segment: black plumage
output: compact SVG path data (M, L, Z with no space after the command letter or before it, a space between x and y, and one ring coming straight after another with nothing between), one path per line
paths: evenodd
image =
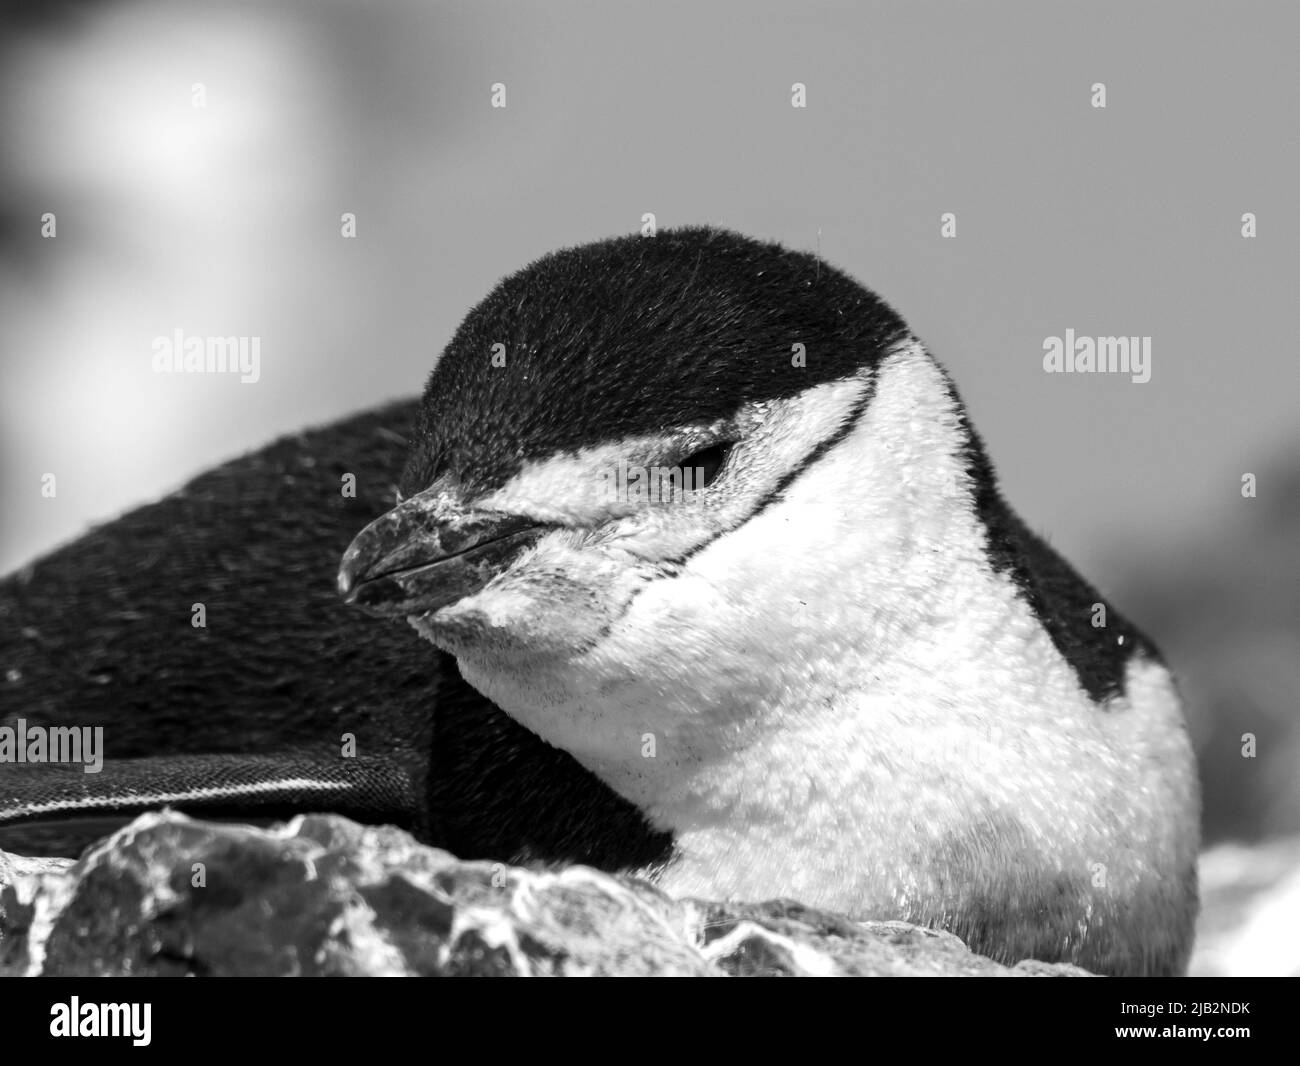
M470 492L498 487L527 460L603 441L728 418L747 402L790 397L818 383L837 380L875 362L908 333L902 319L865 287L811 255L717 229L695 227L663 231L655 238L623 237L554 252L504 279L464 320L428 380L401 491L409 496L448 471ZM806 347L806 366L792 367L792 344ZM504 344L505 367L492 364L492 350Z
M372 619L340 603L333 583L340 556L357 529L390 507L416 404L408 401L284 438L259 451L209 471L157 503L131 511L0 581L0 724L103 726L108 763L99 775L84 775L79 767L0 765L0 807L182 783L196 789L220 782L312 774L327 780L365 779L355 795L330 805L362 819L399 824L465 857L586 862L612 868L647 865L664 856L669 840L647 828L639 813L569 757L513 722L463 681L453 659L419 639L408 627ZM0 849L67 855L103 832L106 822L78 816L0 826ZM270 818L322 806L321 797L273 794L239 801L178 801L175 808L212 817ZM357 760L339 758L343 733L357 737ZM206 605L207 628L191 627L191 604ZM346 473L356 475L355 499L340 492Z

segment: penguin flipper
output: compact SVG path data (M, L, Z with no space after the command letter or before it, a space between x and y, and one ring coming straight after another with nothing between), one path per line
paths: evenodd
M424 804L403 766L394 760L313 758L303 751L264 755L165 755L109 761L88 772L84 766L24 765L6 768L0 794L0 850L27 855L74 855L143 812L169 807L195 817L266 824L309 811L331 811L365 822L382 822L412 829Z

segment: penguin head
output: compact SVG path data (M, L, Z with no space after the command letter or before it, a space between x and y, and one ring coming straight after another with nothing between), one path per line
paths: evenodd
M506 279L468 315L430 376L396 507L361 532L343 558L339 589L349 601L376 614L407 618L423 636L456 656L467 678L516 717L542 714L542 735L581 757L626 745L629 725L604 711L592 718L589 700L616 707L625 686L679 692L693 731L708 732L698 687L700 672L744 674L752 657L818 638L811 620L835 583L823 560L810 556L829 521L838 535L848 502L839 497L756 526L845 434L871 397L875 367L908 336L904 322L876 296L815 257L714 229L696 228L606 241L553 253ZM788 584L809 569L831 580Z

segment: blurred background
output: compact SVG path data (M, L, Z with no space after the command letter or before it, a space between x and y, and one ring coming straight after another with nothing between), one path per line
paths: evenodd
M887 298L953 373L1018 510L1161 645L1181 679L1202 769L1207 860L1199 972L1300 972L1300 479L1300 375L1296 371L1300 142L1294 135L1300 7L1273 3L733 3L91 2L9 2L0 18L0 493L0 573L281 434L416 392L461 317L500 277L554 247L639 229L647 211L663 226L710 222L820 253ZM1152 336L1152 379L1042 373L1043 339L1066 332ZM175 332L261 338L261 377L154 374L152 341ZM942 213L956 214L957 238L940 238ZM807 85L807 108L791 107L792 83ZM1106 109L1091 107L1093 82L1106 83ZM1242 239L1243 213L1257 215L1258 236ZM57 474L58 497L41 496L43 474ZM356 238L341 236L343 213L356 215ZM1257 476L1257 497L1242 497L1245 473ZM491 107L493 84L505 85L506 107Z

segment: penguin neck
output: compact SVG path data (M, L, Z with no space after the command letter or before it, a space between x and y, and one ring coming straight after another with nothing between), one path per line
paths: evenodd
M887 750L895 719L944 721L953 703L994 697L996 665L986 662L990 631L1028 618L1008 583L992 574L967 468L970 440L960 405L943 372L917 344L881 362L872 399L851 432L788 488L781 499L694 558L685 575L650 587L634 604L628 625L601 650L605 657L639 664L639 676L618 685L605 674L599 694L608 701L610 691L636 724L637 758L603 749L599 730L577 757L666 829L789 818L791 808L813 804L815 796L863 794L855 788L876 772L867 756ZM690 645L632 646L631 636L649 632L692 633ZM766 815L755 806L769 799Z
M761 512L693 557L681 575L650 583L598 648L560 670L538 669L528 690L471 670L465 676L517 720L575 757L699 857L701 865L736 871L736 849L795 850L794 836L866 835L882 817L905 813L910 782L951 761L940 749L944 733L961 729L952 708L993 706L1007 667L989 661L989 644L1008 629L1027 640L1045 640L1007 582L992 573L966 467L971 442L958 401L942 371L917 344L888 356L877 369L874 394L850 431Z

